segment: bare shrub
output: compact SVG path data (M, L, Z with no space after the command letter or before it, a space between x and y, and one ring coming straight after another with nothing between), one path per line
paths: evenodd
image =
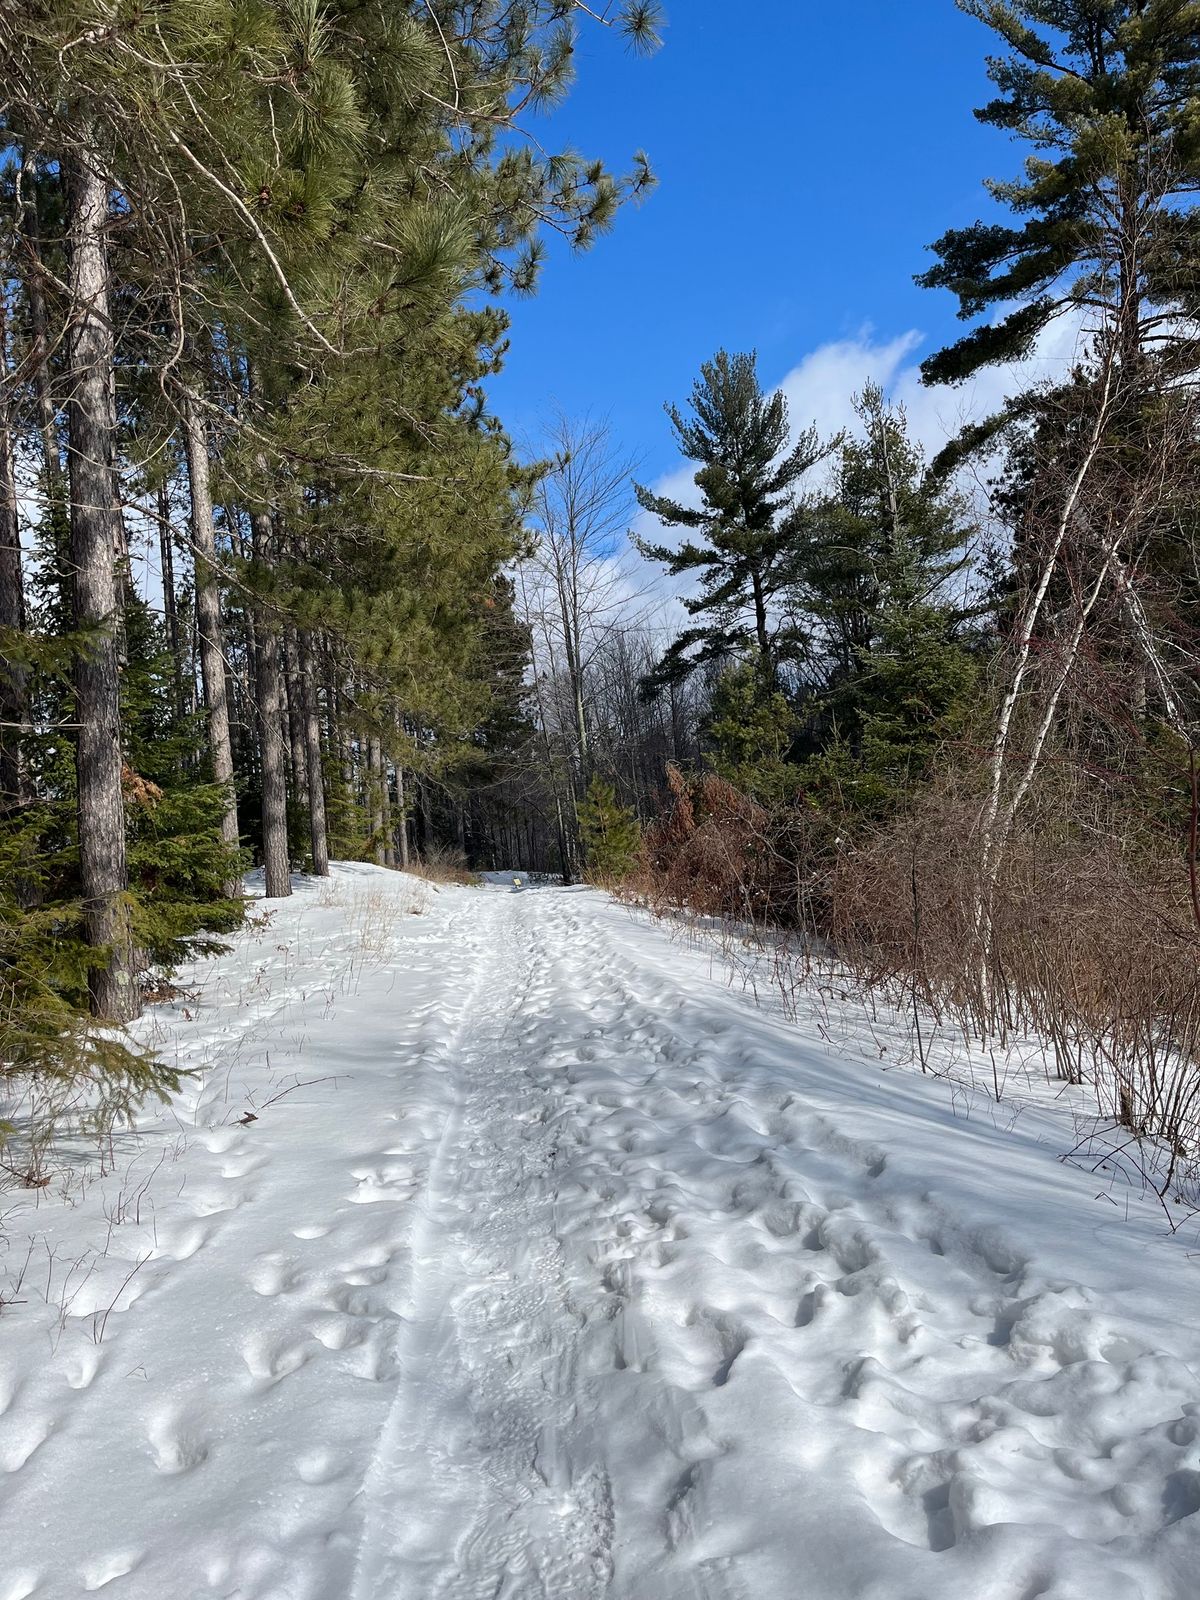
M784 847L783 834L794 830L796 819L772 812L712 772L692 779L672 765L666 771L671 798L661 817L644 834L637 864L623 885L624 893L637 898L659 915L686 909L716 919L728 919L758 927L796 925L807 901L806 886Z
M978 842L982 773L968 761L961 772L949 771L903 814L869 827L810 816L799 804L767 809L713 775L691 779L671 771L671 804L645 836L638 867L621 891L659 916L686 914L706 920L748 985L768 985L789 1011L830 988L872 1005L877 997L909 1018L915 1055L924 1067L931 1031L1006 1049L1040 1038L1048 1078L1089 1089L1102 1121L1166 1143L1155 1184L1165 1193L1200 1165L1200 943L1186 862L1164 849L1163 833L1130 825L1128 797L1073 761L1052 764L1034 786L996 867L985 950L977 917L981 864ZM997 1066L993 1086L998 1099L1004 1086Z
M413 859L405 870L427 882L437 884L478 885L479 875L469 868L465 854L460 850L449 847L435 847L430 849L419 859Z
M1173 1153L1164 1184L1174 1182L1177 1159L1194 1162L1200 1137L1200 930L1196 925L1186 864L1128 826L1102 798L1087 804L1074 784L1065 802L1058 783L1045 783L1013 828L989 889L992 916L984 949L975 913L978 900L977 801L971 796L938 793L840 855L834 872L830 931L840 959L863 985L883 989L898 1003L914 1000L937 1019L979 1039L1004 1044L1032 1033L1050 1045L1048 1060L1059 1080L1093 1089L1100 1114L1142 1136L1164 1138Z

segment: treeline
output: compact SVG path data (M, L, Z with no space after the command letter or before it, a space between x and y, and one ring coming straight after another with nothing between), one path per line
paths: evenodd
M362 4L354 0L169 1L148 8L70 1L7 5L0 19L0 833L0 1074L95 1075L110 1086L144 1087L157 1071L86 1020L123 1023L138 1014L150 973L210 944L242 916L241 875L252 858L263 863L268 895L287 895L293 865L327 873L330 855L402 857L411 825L433 843L436 787L455 774L489 782L515 738L528 647L514 612L511 572L526 543L525 514L535 479L485 405L484 385L507 349L500 292L533 288L548 232L583 248L652 180L640 155L627 176L521 135L517 121L552 109L571 83L576 24L608 28L639 49L655 44L656 7L636 0L597 13L561 0Z
M572 586L582 570L600 595L611 572L602 539L590 567L569 549L551 562L553 659L541 688L544 727L584 804L580 836L604 872L664 910L687 907L739 924L794 930L797 961L832 951L839 978L887 988L913 1015L917 1046L929 1021L991 1044L1035 1031L1050 1040L1062 1076L1096 1081L1103 1105L1137 1132L1166 1132L1178 1154L1195 1152L1200 1106L1200 796L1196 749L1200 694L1200 9L1184 0L963 0L997 35L989 69L997 96L976 115L1025 144L1023 175L988 185L1012 216L947 231L920 282L955 294L967 331L923 366L927 383L960 383L992 363L1032 374L1004 406L926 463L898 409L870 385L857 399L857 425L843 438L793 432L782 397L762 392L753 356L721 353L705 365L686 405L668 407L681 453L695 467L695 495L681 502L639 487L639 503L670 535L640 548L678 581L691 623L647 661L653 637L598 607L580 631ZM1067 317L1078 333L1072 368L1044 376L1028 358L1051 323ZM673 764L649 800L643 776L646 755Z

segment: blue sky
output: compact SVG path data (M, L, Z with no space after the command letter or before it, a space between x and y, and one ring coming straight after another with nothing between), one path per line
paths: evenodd
M583 27L576 89L545 130L547 142L571 145L621 168L634 148L646 147L661 183L642 208L623 211L613 232L583 256L552 247L537 296L510 304L513 344L506 371L491 386L493 408L519 437L530 436L549 407L610 416L616 437L652 480L679 466L662 404L685 399L700 363L718 347L759 349L762 378L773 385L806 365L822 381L788 386L794 402L834 428L844 419L846 401L834 389L872 374L912 391L911 365L958 329L951 295L918 289L912 278L928 262L925 246L949 226L969 222L988 208L982 178L1013 173L1022 155L1003 136L976 123L971 110L991 95L984 64L995 36L948 0L764 0L740 9L719 0L666 0L670 20L662 50L649 61L632 56L602 28Z

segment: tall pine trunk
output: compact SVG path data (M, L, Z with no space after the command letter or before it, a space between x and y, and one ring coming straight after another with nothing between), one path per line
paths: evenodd
M391 777L388 760L385 756L382 762L381 788L382 835L384 843L384 857L383 864L390 869L396 869L396 851L391 800Z
M370 823L374 858L377 864L383 867L386 863L385 824L385 774L380 740L373 736L368 739L368 790Z
M310 635L303 630L297 633L297 649L300 672L305 754L307 766L311 852L316 876L329 877L329 854L319 711L315 666Z
M255 663L259 721L262 804L262 849L265 872L265 893L268 898L286 897L291 891L287 820L287 759L284 732L284 704L279 633L260 609L255 627ZM251 514L254 562L268 568L273 562L274 538L270 515L262 510Z
M284 673L293 797L298 807L306 809L308 805L308 768L303 719L301 675L296 630L290 628L285 630L281 640L281 666Z
M188 714L184 691L184 667L181 643L174 563L174 549L167 484L165 480L158 485L157 498L160 568L168 646L172 660L176 715L181 718Z
M221 835L224 843L236 849L239 837L219 580L215 567L216 554L207 429L201 410L191 396L185 395L183 406L183 430L191 503L190 529L195 569L196 613L202 685L213 779L225 792L225 804L221 820ZM228 898L241 892L236 878L223 887Z
M402 870L409 867L410 859L404 771L400 766L396 770L398 823L396 833L399 858L399 865Z
M8 361L6 306L0 297L0 379L4 380L0 385L0 628L19 634L25 631L25 610L13 436L7 395ZM29 720L27 670L14 659L0 659L0 815L26 804L29 798L22 740Z
M97 953L90 977L92 1009L100 1017L123 1022L137 1016L141 1003L135 978L128 902L121 744L118 578L115 555L121 533L114 493L112 388L114 353L105 244L109 191L92 153L84 149L70 163L67 188L70 265L69 393L67 406L70 497L70 539L76 626L88 634L79 651L75 672L77 722L76 763L79 851L85 937Z

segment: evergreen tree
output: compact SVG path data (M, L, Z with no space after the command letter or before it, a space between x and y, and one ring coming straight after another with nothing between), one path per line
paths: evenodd
M1200 223L1193 199L1200 181L1200 20L1194 0L958 0L960 8L986 22L1008 47L988 65L999 95L975 114L982 122L1014 133L1033 147L1022 179L989 182L991 194L1021 219L1015 224L981 222L948 231L933 247L939 262L917 280L925 286L951 288L967 321L1013 305L998 321L987 320L923 364L927 383L960 381L986 363L1019 359L1049 321L1071 307L1098 310L1109 323L1121 362L1129 369L1151 348L1176 372L1195 369L1199 348L1180 310L1194 311L1199 293Z
M747 661L725 669L715 683L705 734L714 769L742 792L766 803L788 798L798 786L798 773L790 758L799 729L799 718L775 683L764 683L757 662Z
M711 661L727 661L749 650L755 653L762 683L774 683L781 665L804 651L806 640L779 616L773 605L789 578L790 559L802 513L797 497L800 481L834 446L821 444L813 427L791 440L786 400L780 391L768 396L760 387L754 353L730 355L723 350L703 366L692 391L690 418L672 404L666 408L683 455L700 466L694 477L702 505L695 509L635 484L639 504L667 526L693 530L700 537L675 549L638 539L643 554L664 564L669 575L698 574L701 593L683 601L689 614L702 620L677 638L645 682L648 694L682 678Z
M813 620L825 648L825 683L808 696L809 737L822 753L807 769L808 784L836 773L840 789L857 788L858 804L878 808L925 776L933 750L959 726L969 703L975 673L965 634L972 608L960 590L974 529L960 500L944 483L926 473L920 450L910 439L903 410L888 406L878 385L869 385L855 401L861 432L842 443L832 495L812 513L805 543L797 550L795 605Z
M836 722L842 734L856 740L863 714L859 703L885 629L895 641L903 635L902 617L922 609L944 614L944 630L951 633L958 626L961 609L947 593L952 579L964 569L974 531L960 498L942 482L926 473L920 449L910 440L904 410L888 405L878 385L868 385L854 401L860 429L840 445L831 493L812 509L792 554L790 598L796 611L809 618L822 655L824 683L815 697L823 723Z
M636 857L640 841L640 830L635 814L618 801L614 785L595 775L591 781L587 793L577 807L580 838L589 875L601 882L616 881L628 873Z
M494 612L505 607L500 575L522 548L521 512L531 480L483 409L482 380L497 368L506 326L479 291L533 286L545 228L585 245L652 182L643 157L624 178L569 151L549 151L511 136L522 108L551 106L568 88L584 6L560 0L376 7L283 0L236 8L173 0L150 8L18 2L0 17L5 103L0 129L0 203L7 264L0 335L0 640L6 668L0 775L0 1050L6 1067L45 1070L54 1052L125 1071L75 1014L91 987L94 1010L115 1020L137 1011L147 962L173 963L239 916L236 792L249 835L257 802L272 889L282 893L307 831L317 871L328 856L324 800L352 805L361 838L378 812L386 858L393 761L448 771L482 739L508 737L502 701L519 685L520 667L498 665ZM127 508L152 495L163 558L165 632L135 597ZM41 564L23 561L27 497L11 484L17 456L39 463ZM632 0L599 17L639 46L654 42L656 7ZM188 507L187 555L175 571L171 506Z

